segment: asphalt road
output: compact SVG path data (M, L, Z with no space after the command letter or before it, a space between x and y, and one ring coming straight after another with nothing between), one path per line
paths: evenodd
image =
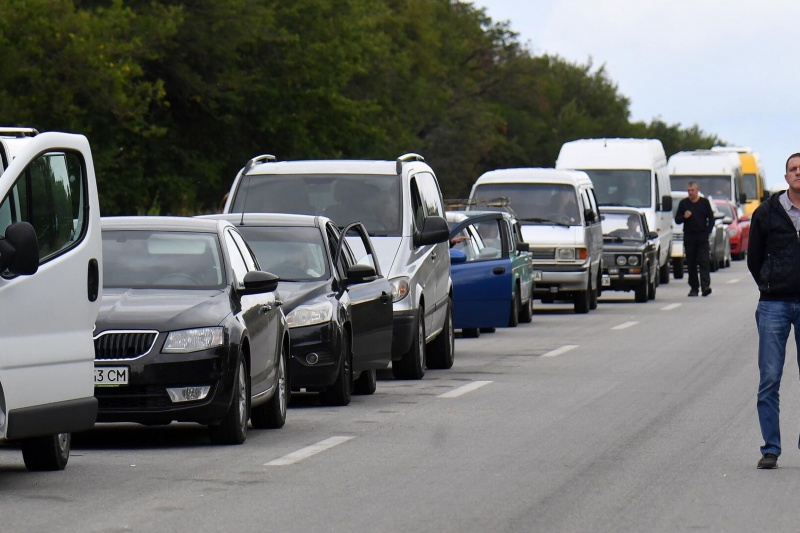
M133 425L103 425L91 432L74 436L72 456L65 472L28 473L17 448L0 446L0 530L5 531L176 531L491 532L798 531L800 523L796 491L800 485L800 453L793 445L800 429L800 392L794 347L789 349L783 392L784 452L775 471L756 470L761 442L755 406L757 383L755 309L758 293L742 261L712 274L712 296L688 299L686 279L659 286L654 302L634 304L632 293L604 293L597 311L576 316L569 305L537 305L533 323L456 342L456 363L450 371L428 371L422 381L396 381L383 372L374 396L356 396L348 407L320 407L313 395L295 395L283 430L251 430L244 446L225 447L209 445L204 428L189 424L150 428Z

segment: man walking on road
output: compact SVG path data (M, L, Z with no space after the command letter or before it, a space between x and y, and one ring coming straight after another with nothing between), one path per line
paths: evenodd
M709 269L709 236L714 228L714 213L708 199L700 196L697 182L691 180L687 186L688 197L681 200L678 206L675 217L675 222L683 224L684 244L688 273L688 282L690 286L689 297L698 296L698 290L702 288L702 296L707 296L711 293ZM699 284L698 281L698 269L699 271Z
M760 379L757 398L757 410L764 444L760 449L762 456L756 467L763 469L775 468L781 451L779 419L779 390L785 358L786 345L790 331L794 325L795 339L800 353L800 258L800 153L794 153L787 160L785 178L789 187L785 193L775 194L759 205L752 215L747 263L749 269L759 288L760 296L755 316L759 337L758 360ZM797 362L800 367L800 355Z

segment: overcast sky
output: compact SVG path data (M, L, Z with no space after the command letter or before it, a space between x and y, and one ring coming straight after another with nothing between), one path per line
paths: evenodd
M800 30L793 25L800 20L800 1L787 0L606 0L474 0L495 21L510 21L511 28L534 55L548 54L557 55L571 62L585 64L591 60L595 68L604 65L609 78L618 86L618 92L630 99L631 120L649 122L655 118L684 127L698 125L704 132L716 135L730 145L748 146L761 155L766 171L769 188L785 188L784 162L791 153L800 152L800 136L793 121L798 118L798 92L800 88L799 46Z

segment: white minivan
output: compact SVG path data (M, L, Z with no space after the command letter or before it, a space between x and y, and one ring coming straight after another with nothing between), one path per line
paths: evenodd
M672 203L670 177L667 167L667 159L661 142L657 139L619 138L578 139L565 143L561 148L556 164L556 169L572 169L585 171L592 180L600 209L604 206L628 206L637 208L646 214L648 226L658 234L659 283L669 283L670 262L672 243Z
M29 470L59 470L65 467L69 457L71 432L92 429L97 412L93 381L94 355L92 332L98 311L102 270L99 206L91 151L87 139L80 135L53 132L38 134L34 130L3 128L0 132L0 318L0 439L20 442L25 464Z
M669 158L668 165L671 181L671 190L676 191L686 191L689 181L697 182L700 192L707 197L718 199L727 199L739 207L746 203L747 197L744 191L742 165L739 154L735 152L707 150L677 152Z
M597 300L601 291L603 238L600 216L591 179L584 172L559 170L548 168L519 168L490 171L479 177L471 189L470 200L478 209L487 210L500 199L512 209L521 226L523 238L529 245L534 267L534 296L546 303L562 300L573 301L575 313L585 313L597 307Z

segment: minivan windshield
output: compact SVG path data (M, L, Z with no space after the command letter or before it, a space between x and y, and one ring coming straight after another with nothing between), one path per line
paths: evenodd
M476 210L493 211L506 211L503 207L492 205L497 199L504 199L515 214L520 224L542 224L581 225L581 219L579 214L577 193L574 187L568 184L550 183L488 183L479 185L475 189L473 199L477 204Z
M401 206L402 198L400 177L396 175L297 174L277 175L248 175L243 178L234 198L230 212L252 212L289 213L327 216L341 228L354 221L362 222L371 236L401 236Z
M598 205L603 206L616 206L651 207L651 183L652 172L648 170L632 170L582 169L591 179L593 184Z
M671 175L671 186L673 191L686 191L690 181L697 182L699 191L705 196L722 199L728 199L732 198L731 187L731 176L727 175Z

